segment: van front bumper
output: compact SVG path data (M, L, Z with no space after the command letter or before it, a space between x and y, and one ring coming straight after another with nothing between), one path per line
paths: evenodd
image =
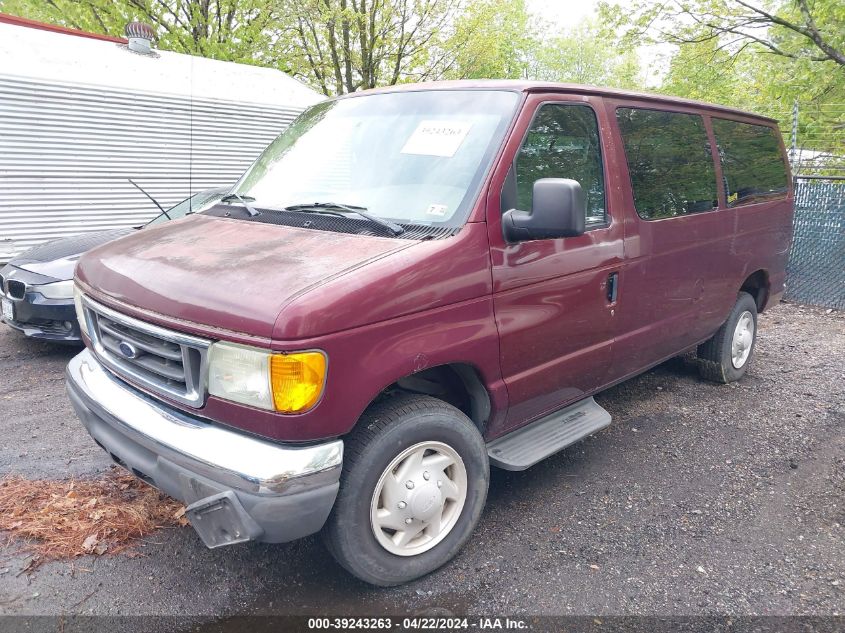
M343 454L343 444L340 440L308 445L278 444L231 430L187 414L148 396L115 377L86 349L71 360L66 370L67 388L74 409L92 437L120 465L147 482L187 505L186 515L206 545L214 547L251 540L270 542L290 541L319 531L329 515L337 494Z

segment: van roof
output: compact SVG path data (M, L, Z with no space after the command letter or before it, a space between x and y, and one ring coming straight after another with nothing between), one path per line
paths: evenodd
M346 95L342 98L352 97L367 94L404 91L474 89L505 90L529 93L540 92L552 92L596 95L624 99L632 99L697 108L710 111L734 114L776 123L777 119L731 107L654 93L631 91L590 85L522 80L452 80L431 82L402 84L374 89Z

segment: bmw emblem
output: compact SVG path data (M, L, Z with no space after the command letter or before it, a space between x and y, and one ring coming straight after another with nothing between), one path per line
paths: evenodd
M130 343L123 341L119 342L119 350L124 357L128 359L135 359L138 355L138 351L136 347Z

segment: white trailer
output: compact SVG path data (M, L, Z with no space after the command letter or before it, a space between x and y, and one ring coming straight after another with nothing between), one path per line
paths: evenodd
M232 184L259 153L303 108L320 100L322 96L281 71L157 50L145 55L128 49L126 41L58 28L0 14L0 263L43 241L90 231L139 225L158 211L127 179L132 178L166 207L204 189Z

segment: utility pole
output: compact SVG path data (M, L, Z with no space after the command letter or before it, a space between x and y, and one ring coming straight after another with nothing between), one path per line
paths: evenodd
M795 164L797 157L797 142L798 124L799 108L797 99L793 102L792 117L792 122L791 139L789 156L790 162L793 166L793 172L797 171Z

